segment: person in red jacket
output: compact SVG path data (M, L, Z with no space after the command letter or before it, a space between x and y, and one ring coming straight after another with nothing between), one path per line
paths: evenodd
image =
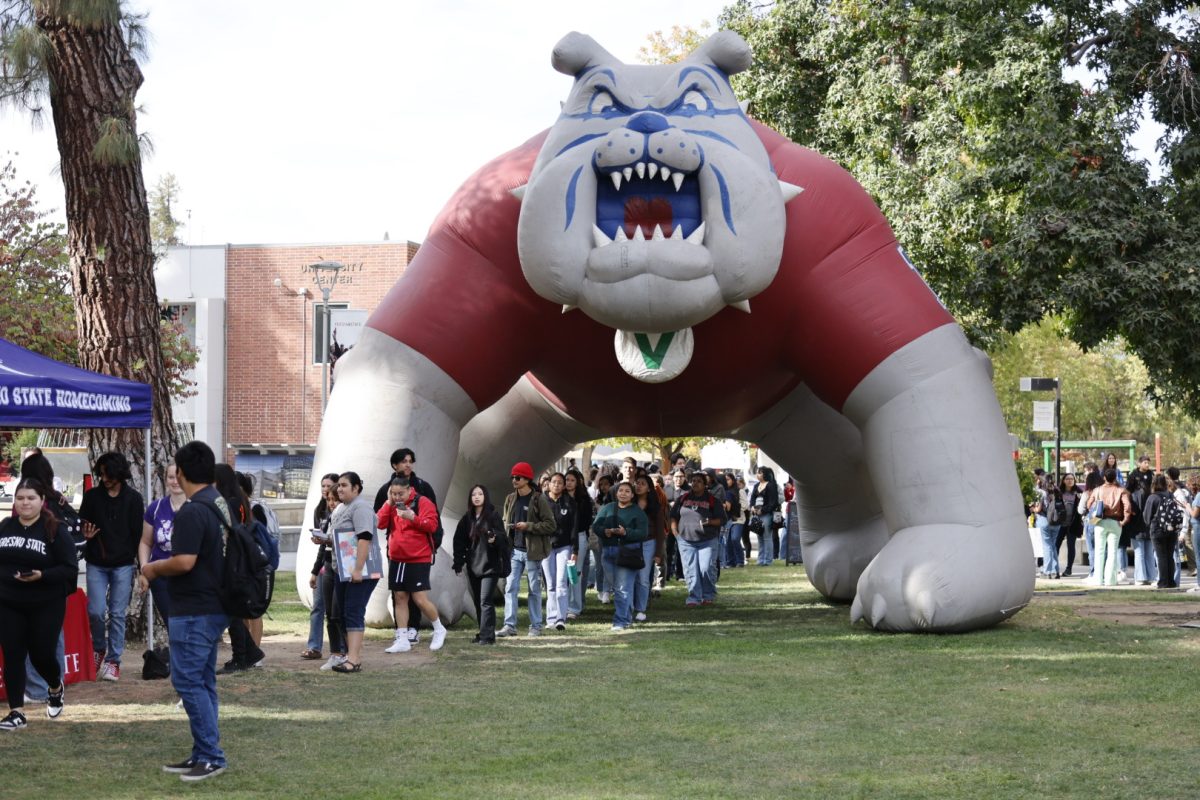
M392 645L385 649L388 654L410 651L412 646L406 634L409 619L408 602L410 595L422 613L432 621L433 631L430 649L436 651L443 647L446 631L440 620L437 608L429 598L430 576L434 555L433 537L439 525L438 510L433 502L415 491L407 477L398 476L393 478L388 488L388 501L377 511L377 525L387 532L389 566L389 588L394 592L397 634Z

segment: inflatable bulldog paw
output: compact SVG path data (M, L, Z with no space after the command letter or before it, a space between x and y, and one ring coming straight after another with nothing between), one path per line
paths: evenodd
M482 167L448 202L404 277L373 314L359 343L340 363L312 474L356 468L370 486L385 479L391 450L411 446L444 503L446 528L464 512L469 486L482 482L501 505L514 461L548 465L579 441L606 435L672 436L729 435L759 444L795 478L805 541L816 559L811 580L827 596L854 601L853 615L888 630L960 631L993 624L1018 611L1032 596L1033 570L1002 418L983 362L906 258L886 221L860 186L841 168L745 116L728 78L749 66L752 54L738 35L722 30L677 64L624 65L586 35L570 33L554 48L551 64L571 82L554 127ZM433 597L449 622L466 608L465 579L449 572L448 536L434 575ZM385 588L380 588L368 615L373 624L391 624Z

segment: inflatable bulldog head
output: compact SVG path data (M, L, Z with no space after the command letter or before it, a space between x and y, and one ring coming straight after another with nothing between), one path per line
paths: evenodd
M514 192L523 200L518 229L519 254L526 279L541 297L563 304L565 312L577 307L594 320L617 330L617 355L629 373L653 383L676 376L690 361L691 328L729 304L749 312L748 301L771 283L779 266L785 233L784 203L800 190L776 179L767 155L732 91L727 77L749 67L752 54L740 35L721 30L682 61L668 65L624 65L585 34L569 33L554 48L552 66L576 80L544 144L526 186ZM648 334L660 334L656 360L638 358L650 345Z

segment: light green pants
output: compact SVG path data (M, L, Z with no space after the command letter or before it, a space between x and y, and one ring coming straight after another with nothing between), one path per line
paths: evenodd
M1108 519L1102 519L1095 525L1094 554L1097 576L1101 585L1116 585L1118 564L1118 550L1121 531L1121 526L1116 520Z

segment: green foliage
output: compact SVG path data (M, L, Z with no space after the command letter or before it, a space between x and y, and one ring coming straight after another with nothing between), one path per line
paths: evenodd
M164 257L167 247L180 244L178 233L183 223L174 216L174 204L179 200L180 188L174 173L167 173L159 178L154 189L149 192L151 237L158 257Z
M596 440L592 443L619 448L629 447L638 452L647 452L657 457L661 468L666 470L670 463L670 457L676 453L683 452L691 459L698 460L701 447L723 440L723 437L611 437Z
M638 59L647 64L666 64L678 61L696 49L710 34L711 22L701 21L697 27L674 25L669 32L655 31L647 36L647 44L638 49Z
M1184 3L1157 0L1115 3L1078 0L1050 5L1023 0L872 2L865 0L787 0L764 4L742 0L727 9L721 23L742 33L755 51L755 66L733 80L754 116L844 165L874 196L921 273L978 344L987 347L1049 314L1057 314L1070 337L1087 350L1120 336L1152 374L1151 394L1200 414L1200 359L1191 334L1200 326L1200 158L1195 80L1187 54L1200 51L1200 21L1183 13ZM1128 149L1144 100L1167 132L1158 149L1167 172L1161 182L1151 182L1146 165ZM1073 61L1089 65L1099 78L1094 86L1064 71Z
M132 129L128 119L119 117L108 117L101 122L100 129L92 150L92 159L101 166L123 166L137 161L140 157L139 141Z
M0 299L0 336L51 358L73 364L78 362L71 288L71 275L67 257L65 235L61 225L49 222L46 213L38 208L35 186L18 179L15 168L10 161L0 166Z
M170 393L173 398L182 399L196 394L196 382L189 379L186 374L197 365L198 351L187 337L185 328L180 322L164 319L160 322L161 348L164 368Z
M8 462L11 466L11 470L14 474L18 474L21 461L21 456L24 449L36 446L40 432L35 429L23 429L16 432L0 449L0 462Z

